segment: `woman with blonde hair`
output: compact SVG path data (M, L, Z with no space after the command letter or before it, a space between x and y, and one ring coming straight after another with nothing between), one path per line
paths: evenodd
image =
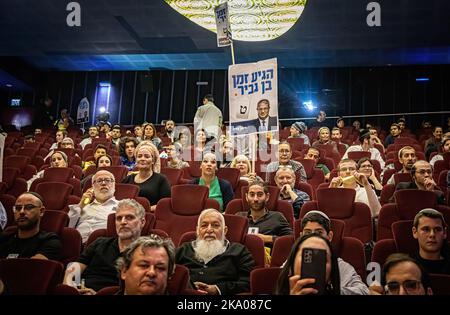
M232 161L230 167L239 169L240 173L240 179L245 180L250 183L256 180L263 181L261 178L254 173L251 172L251 163L248 157L244 155L237 155Z
M170 185L167 179L164 175L160 174L160 164L159 153L156 147L149 141L142 141L136 148L135 153L137 173L132 174L126 177L122 182L136 185L140 187L139 196L147 198L151 205L151 212L155 211L157 202L163 198L170 197Z

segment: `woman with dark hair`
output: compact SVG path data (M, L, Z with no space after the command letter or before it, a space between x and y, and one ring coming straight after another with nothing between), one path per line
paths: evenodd
M327 295L340 295L340 278L337 257L333 251L330 242L325 238L317 234L314 233L310 234L304 235L295 242L287 260L282 269L277 283L276 294L281 295L304 295L315 294L319 293L316 289L308 286L314 284L317 279L309 278L301 278L302 262L302 250L305 248L309 248L326 250L326 269L325 278L326 284L324 294Z
M202 160L204 155L207 153L213 152L212 143L213 141L208 142L208 135L205 129L198 129L195 133L193 150L194 160L197 161Z
M182 132L181 131L178 135L178 136L175 141L181 145L183 150L188 149L191 145L191 143L189 137L186 133Z
M372 187L378 196L380 196L383 188L383 185L381 184L376 176L372 161L369 158L365 157L359 160L357 164L357 171L360 173L364 174L368 180L369 183Z
M221 212L224 212L228 203L234 198L234 193L231 185L228 181L221 179L216 176L217 164L215 155L212 153L205 153L202 162L200 166L201 172L201 177L193 179L190 183L192 184L206 186L209 188L209 198L214 199L219 203Z
M143 125L143 140L148 140L152 142L157 148L158 150L162 150L162 141L157 135L156 129L154 125L152 123L148 123Z

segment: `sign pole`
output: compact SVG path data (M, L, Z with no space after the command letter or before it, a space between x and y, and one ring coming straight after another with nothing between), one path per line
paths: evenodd
M257 150L257 144L258 134L257 133L253 134L253 138L252 136L251 138L249 134L250 139L253 139L252 148L253 153L251 154L253 155L252 160L252 173L256 173L256 168Z
M231 48L230 46L232 59L232 64L235 65L235 56L234 51L233 40L231 40L231 46L230 44Z

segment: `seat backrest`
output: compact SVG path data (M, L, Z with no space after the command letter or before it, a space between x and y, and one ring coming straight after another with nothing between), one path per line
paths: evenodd
M12 167L17 168L20 170L21 174L23 173L26 167L30 162L31 161L30 157L17 155L10 155L12 156L5 157L4 160L4 166L7 167Z
M389 169L385 170L385 171L383 175L383 179L382 184L385 185L386 185L391 176L392 176L397 172L396 169Z
M301 151L303 147L304 142L304 138L288 138L287 141L290 144L292 152L293 151Z
M240 171L236 168L219 168L218 170L217 168L216 176L221 179L223 179L229 182L234 190L237 186L239 182L240 176Z
M37 149L33 148L19 148L16 153L17 155L26 156L27 156L31 158L35 156L37 152Z
M159 201L156 207L155 214L156 219L155 228L167 232L175 244L178 244L180 238L184 232L193 231L196 227L198 216L203 209L212 208L219 209L218 203L216 200L208 199L209 191L208 187L197 185L176 185L171 187L171 198L164 198Z
M117 166L100 167L95 171L104 170L111 172L114 176L116 183L118 183L122 181L127 175L128 171L127 167L123 165L115 165Z
M55 233L59 235L61 234L63 229L67 224L69 219L67 214L63 212L59 211L51 210L45 210L40 222L40 229L47 232L51 232Z
M295 241L294 236L290 235L284 235L286 236L281 236L276 238L272 248L271 255L271 259L270 266L273 267L278 267L282 266L287 259L291 251L291 249Z
M413 220L403 220L392 223L392 232L394 240L396 244L397 249L399 252L406 253L410 255L417 253L418 249L418 241L414 238L412 234Z
M248 231L248 219L245 217L227 214L224 214L225 223L228 228L228 231L226 236L229 241L232 242L237 242L243 244Z
M348 158L349 158L356 161L360 160L360 159L365 157L370 159L371 155L371 153L367 151L351 151L353 152L348 152Z
M180 184L182 176L183 176L183 172L181 169L177 169L165 167L163 168L161 168L161 174L164 174L168 180L171 186L175 185Z
M16 295L43 295L51 293L54 287L58 284L62 282L63 276L63 265L57 261L48 260L21 258L14 259L0 259L0 277L7 288L9 294Z
M384 204L390 203L389 202L395 191L395 187L396 188L394 184L387 184L383 186L380 197L380 203L383 207Z
M174 295L178 295L182 293L187 287L189 280L189 269L186 267L182 265L175 265L175 269L174 272L168 281L168 285L167 287L169 294Z
M7 184L8 189L13 186L16 179L20 173L20 169L15 167L5 167L3 168L3 172L2 181Z
M61 261L65 266L70 262L77 260L81 253L82 247L82 239L79 231L74 228L64 227L61 232L60 239L62 244L61 255Z
M354 237L360 240L364 243L369 243L372 239L372 219L370 209L366 204L358 202L354 202L356 192L352 189L340 188L325 188L316 190L317 199L317 203L307 202L302 206L300 213L300 219L310 210L320 210L327 214L330 218L339 219L345 222L345 227L344 236Z
M398 173L398 172L393 174L395 183L406 182L410 182L412 181L412 177L410 173Z
M353 215L353 206L356 194L356 191L353 189L339 188L324 188L316 191L317 201L319 209L323 211L331 218L342 219L347 218Z
M45 181L62 182L66 182L71 178L72 178L74 172L72 168L63 167L63 168L54 167L50 167L50 168L45 169L43 176L43 177Z
M250 289L252 295L258 295L263 294L267 295L274 294L276 287L279 275L282 269L278 267L271 267L269 268L258 268L251 271L250 276Z
M126 198L134 199L138 196L140 188L137 185L131 184L120 183L116 182L115 185L115 193L114 195L117 200L128 199Z
M301 163L304 167L307 177L307 179L309 179L313 177L315 168L315 161L310 159L304 159L296 158L295 161L297 161Z
M421 210L425 208L435 208L437 204L437 200L436 195L432 192L423 190L413 189L407 189L403 190L398 190L394 192L394 198L397 205L398 211L398 216L400 220L408 220L413 219L416 214Z
M66 183L54 182L41 182L36 187L36 192L42 196L44 200L44 204L46 209L57 210L64 210L67 204L68 198L73 189L72 185Z

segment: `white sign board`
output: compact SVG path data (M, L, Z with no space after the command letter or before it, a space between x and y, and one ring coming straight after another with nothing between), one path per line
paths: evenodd
M278 131L278 104L277 81L277 58L261 61L256 63L240 64L229 66L228 78L229 86L229 111L231 135L238 135L267 132L272 131Z
M226 2L219 5L214 9L215 13L215 17L217 30L217 43L218 47L223 47L231 45L232 39L232 35L229 20L229 12L227 2Z
M87 97L84 97L80 102L78 106L77 117L77 124L80 124L89 122L89 109L90 105L88 100Z

